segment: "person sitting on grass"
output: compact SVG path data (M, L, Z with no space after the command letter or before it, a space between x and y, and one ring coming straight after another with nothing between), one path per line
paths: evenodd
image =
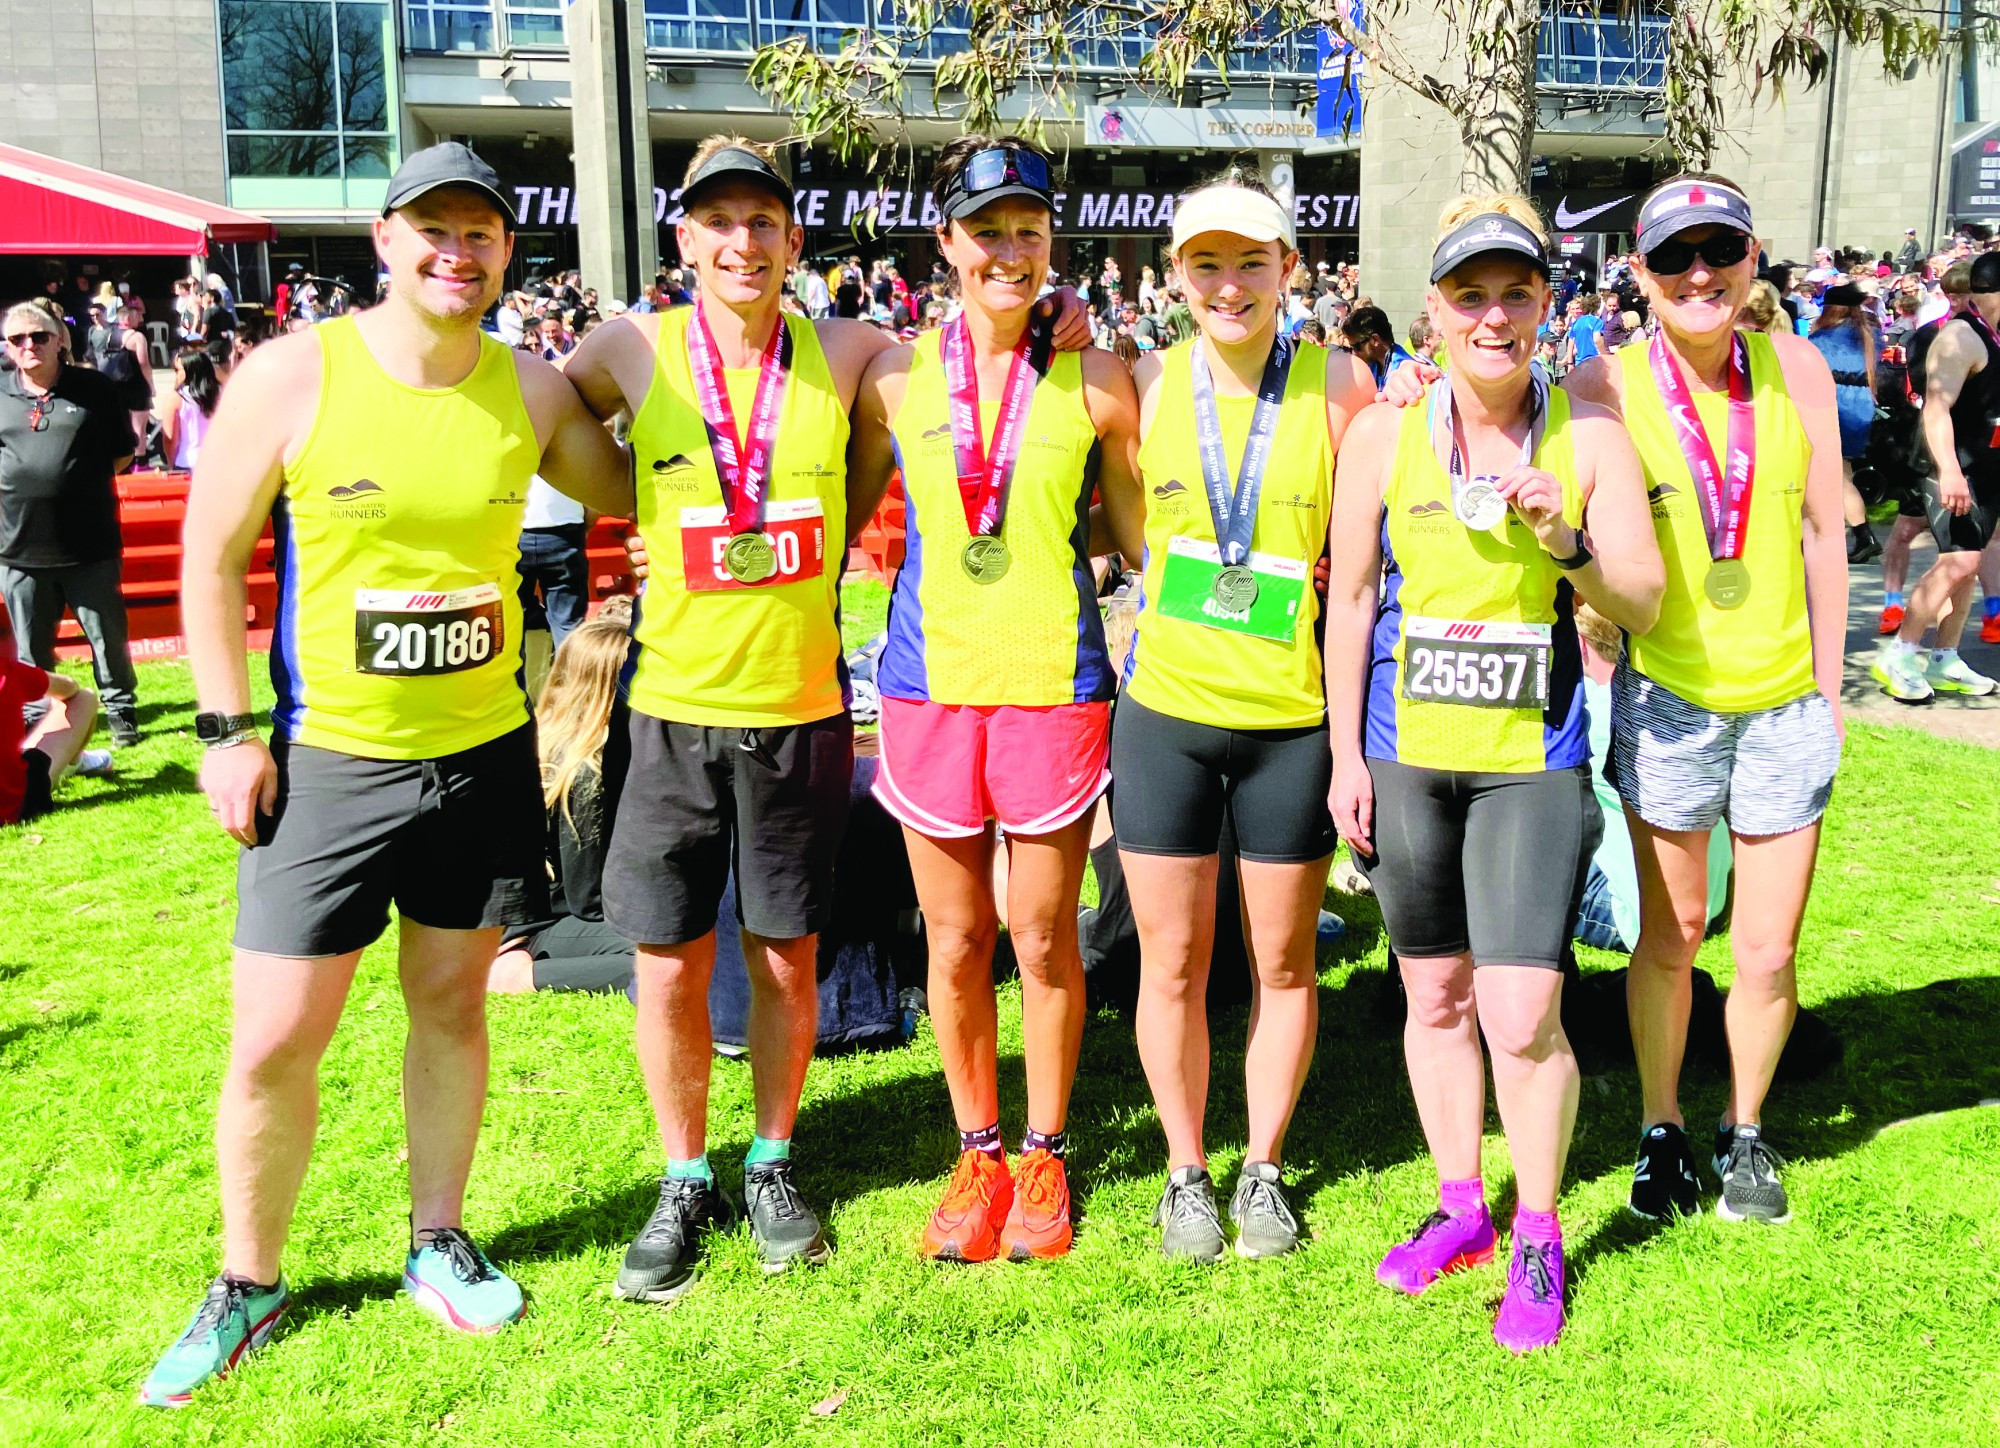
M66 675L48 672L18 660L12 628L5 610L0 608L0 826L25 822L51 809L53 788L71 771L93 776L112 772L110 751L83 749L98 716L98 697ZM44 700L46 709L32 730L25 728L23 707Z

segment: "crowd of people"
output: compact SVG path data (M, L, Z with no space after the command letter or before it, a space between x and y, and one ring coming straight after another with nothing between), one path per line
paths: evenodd
M1793 1211L1763 1107L1797 1009L1796 948L1841 745L1853 376L1880 363L1762 320L1752 201L1724 177L1676 176L1642 198L1634 253L1605 270L1638 317L1573 296L1532 204L1515 194L1458 198L1441 215L1424 315L1401 339L1348 267L1302 268L1291 209L1237 171L1182 197L1162 266L1057 284L1049 160L1020 137L962 136L937 155L937 264L912 287L892 261L805 268L793 192L762 145L728 136L704 143L683 178L678 267L627 307L564 273L506 290L515 219L495 172L454 142L406 158L373 231L387 282L375 306L316 317L226 362L206 338L182 360L171 446L193 464L181 596L209 809L240 846L233 1035L218 1124L223 1268L140 1394L175 1407L268 1340L290 1303L281 1258L315 1134L318 1071L362 952L398 915L411 1211L403 1289L458 1331L497 1332L525 1310L523 1291L469 1235L463 1209L486 1084L486 991L624 985L666 1170L612 1284L618 1298L670 1302L694 1282L708 1236L744 1218L768 1271L824 1262L832 1248L792 1152L856 787L897 829L927 952L926 995L961 1151L916 1244L937 1261L1060 1259L1073 1240L1068 1128L1087 1006L1078 907L1085 862L1110 845L1138 939L1136 1043L1165 1137L1157 1240L1176 1259L1283 1258L1304 1236L1283 1151L1317 1041L1316 943L1335 846L1344 841L1379 903L1407 1006L1404 1049L1439 1201L1379 1262L1378 1280L1411 1296L1502 1251L1480 1168L1488 1064L1515 1179L1496 1341L1520 1353L1557 1342L1569 1309L1559 1208L1580 1080L1560 1008L1572 940L1630 950L1626 999L1642 1097L1629 1209L1662 1222L1700 1211L1705 1194L1680 1095L1694 953L1734 882L1728 1090L1707 1156L1722 1218L1782 1224ZM1942 560L1910 597L1898 640L1962 609L2000 499L2000 252L1965 265L1963 311L1912 353ZM59 366L69 334L39 301L7 312L6 467L62 401L107 479L139 445L113 376ZM880 728L858 752L838 606L846 548L900 475L907 543L871 672ZM1249 1131L1226 1209L1209 1170L1207 988L1220 933L1240 929L1252 1008L1242 1084ZM736 1194L708 1158L713 986L723 956L743 973L756 1123ZM88 695L10 659L0 695L52 706L25 741L41 798L87 737ZM641 597L591 620L570 558L591 511L633 519ZM283 620L271 643L269 737L251 706L244 581L266 522L275 530ZM1021 979L1026 1113L1015 1153L1002 1133L994 962L1002 925ZM16 608L15 529L0 544L15 619L104 560L49 562ZM521 641L538 608L555 649L532 709ZM1829 333L1865 311L1839 285L1813 297ZM25 537L70 535L30 508Z

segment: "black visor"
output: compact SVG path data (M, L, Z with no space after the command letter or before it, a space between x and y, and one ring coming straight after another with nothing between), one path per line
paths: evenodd
M1433 284L1441 281L1455 269L1476 257L1489 254L1502 254L1528 262L1547 280L1550 270L1545 248L1534 232L1520 222L1501 213L1486 213L1467 220L1444 237L1434 250L1430 278Z

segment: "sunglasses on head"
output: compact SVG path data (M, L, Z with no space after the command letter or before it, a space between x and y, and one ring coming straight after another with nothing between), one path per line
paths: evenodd
M7 334L6 339L7 343L21 349L29 345L44 346L54 339L54 333L44 330L35 330L21 333Z
M966 194L974 194L1010 184L1024 185L1039 191L1048 191L1050 186L1047 163L1039 154L1010 147L997 147L977 152L966 161L959 174L957 189Z
M1673 237L1644 254L1647 269L1657 275L1680 275L1690 270L1698 256L1713 270L1738 265L1750 254L1751 239L1742 232L1726 231L1696 242Z

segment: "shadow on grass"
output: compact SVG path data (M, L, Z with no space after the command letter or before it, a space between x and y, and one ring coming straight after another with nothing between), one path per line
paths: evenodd
M295 1292L290 1313L294 1326L305 1318L324 1315L352 1316L368 1303L393 1298L401 1286L400 1273L373 1272L311 1281Z
M149 774L121 771L91 782L96 786L87 794L77 794L72 786L56 796L56 809L66 811L104 806L127 799L159 796L196 794L200 792L196 773L178 760L163 763Z
M11 1070L25 1063L26 1058L55 1043L57 1038L85 1029L100 1019L100 1012L93 1008L37 1016L0 1029L0 1056ZM12 1059L13 1050L18 1045L22 1046L21 1060Z
M0 982L12 980L28 972L32 967L26 963L0 962Z

